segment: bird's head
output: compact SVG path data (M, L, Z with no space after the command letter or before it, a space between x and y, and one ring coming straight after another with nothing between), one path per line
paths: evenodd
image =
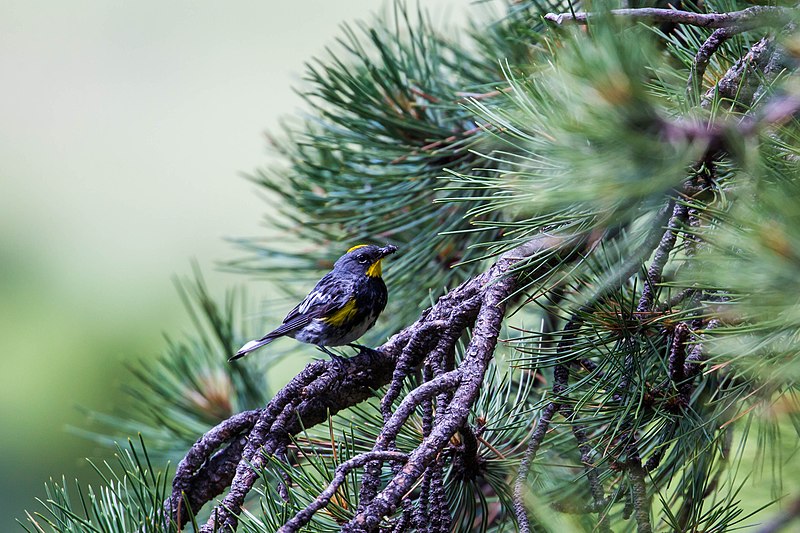
M374 277L380 277L382 273L381 264L381 260L385 257L397 251L397 247L392 245L388 245L381 247L374 245L368 245L360 244L352 247L341 257L336 262L334 266L334 270L342 271Z

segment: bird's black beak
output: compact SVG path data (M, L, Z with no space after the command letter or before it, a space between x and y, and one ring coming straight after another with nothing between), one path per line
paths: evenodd
M379 250L381 257L384 257L394 253L397 251L397 247L393 245L387 245L383 247L379 249Z

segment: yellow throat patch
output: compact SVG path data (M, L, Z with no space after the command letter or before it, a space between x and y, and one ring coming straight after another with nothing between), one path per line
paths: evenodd
M367 277L380 277L382 273L382 269L381 262L380 258L379 260L375 262L371 265L369 267L366 271Z

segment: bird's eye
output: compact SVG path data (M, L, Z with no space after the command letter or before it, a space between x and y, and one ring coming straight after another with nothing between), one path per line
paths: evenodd
M368 261L368 257L364 254L359 254L356 258L358 262L362 264L366 264Z

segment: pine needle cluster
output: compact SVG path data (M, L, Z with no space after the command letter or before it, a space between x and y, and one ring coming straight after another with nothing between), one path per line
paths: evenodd
M795 8L717 0L665 9L639 4L615 11L597 3L513 1L496 21L481 20L455 35L434 28L425 15L398 3L392 16L346 30L327 56L308 64L304 93L310 112L307 120L290 123L273 143L286 165L257 172L251 178L268 193L272 223L293 242L238 241L248 256L230 267L286 281L287 294L299 296L351 242L391 242L402 250L386 273L392 306L370 335L378 355L358 354L358 361L387 361L362 373L315 363L275 394L266 385L263 366L291 352L275 352L264 361L233 367L224 361L248 336L233 295L220 307L197 281L183 292L199 326L197 338L173 345L156 366L134 369L136 410L120 417L100 416L110 440L139 433L143 442L120 452L104 488L71 496L64 483L51 483L41 511L28 515L27 531L173 531L190 522L209 531L215 523L254 533L281 531L725 531L762 522L762 512L743 496L753 471L773 480L765 531L775 531L800 515L800 470L793 455L800 444L800 352L800 90L796 70L800 50ZM370 383L345 399L332 378ZM303 395L315 387L321 392L312 402ZM265 439L261 449L246 451L257 438ZM460 423L443 432L460 408ZM165 461L179 463L173 480ZM461 394L470 378L481 385ZM237 481L255 471L249 486Z

